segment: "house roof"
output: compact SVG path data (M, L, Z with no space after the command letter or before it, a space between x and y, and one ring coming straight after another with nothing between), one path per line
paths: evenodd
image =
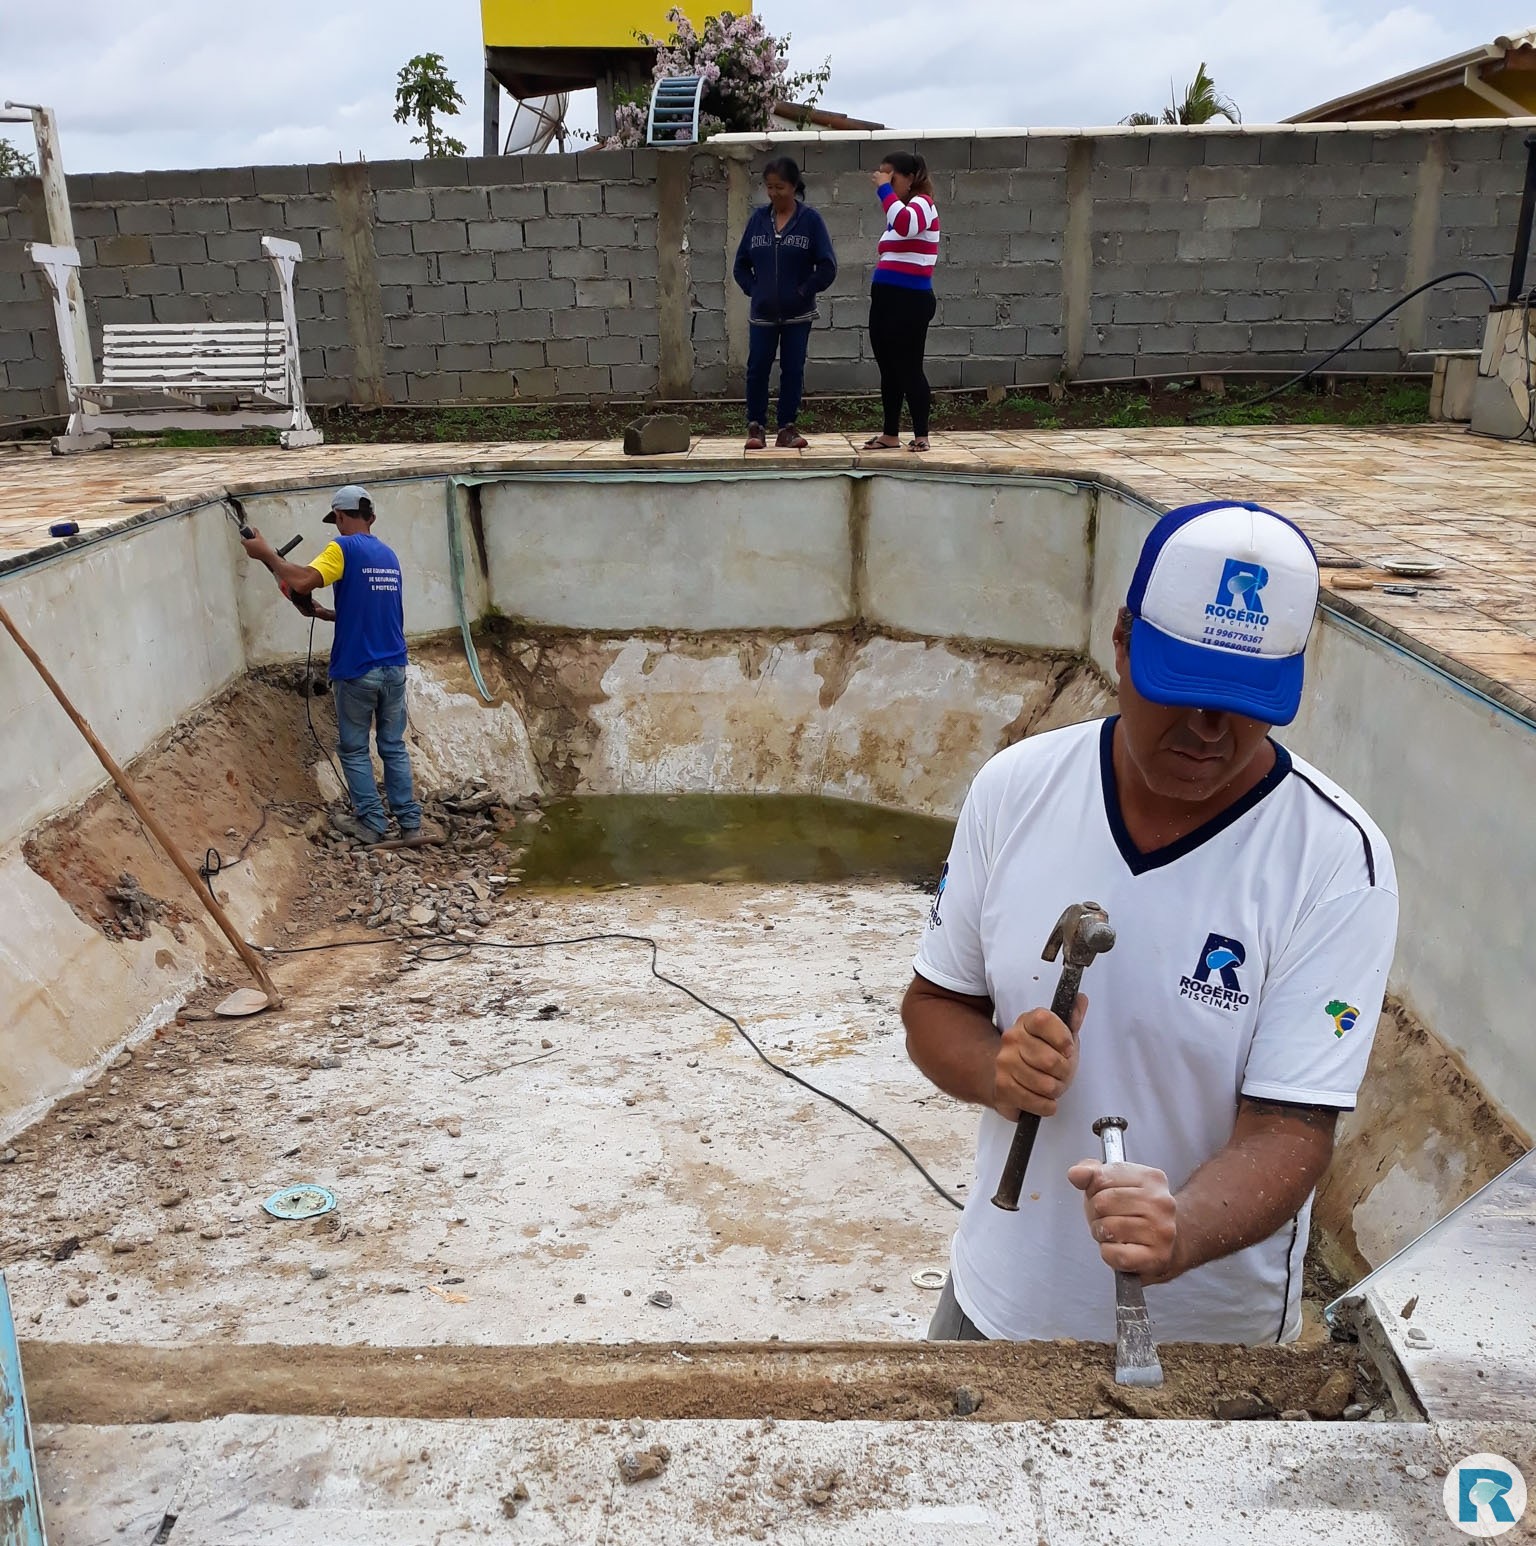
M817 108L801 106L787 101L778 101L774 107L774 116L800 127L840 131L872 131L885 129L887 125L874 121L864 120Z
M1401 115L1396 110L1406 102L1438 90L1462 85L1466 70L1473 68L1479 73L1490 66L1536 71L1536 27L1500 37L1459 54L1353 92L1300 113L1283 121L1299 123L1375 117L1394 118Z

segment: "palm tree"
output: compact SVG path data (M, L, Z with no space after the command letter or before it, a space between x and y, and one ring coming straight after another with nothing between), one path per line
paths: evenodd
M1127 125L1177 124L1182 125L1197 125L1207 123L1217 118L1224 118L1233 123L1241 123L1241 114L1235 103L1219 93L1207 72L1205 63L1201 62L1194 78L1185 89L1183 100L1179 100L1170 82L1171 103L1158 115L1142 112L1132 113L1120 121Z

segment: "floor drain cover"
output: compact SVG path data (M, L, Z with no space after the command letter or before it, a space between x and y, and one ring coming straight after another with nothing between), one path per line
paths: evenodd
M942 1289L947 1279L947 1273L942 1270L929 1268L914 1271L911 1276L912 1283L919 1288L936 1291Z
M332 1191L314 1184L299 1184L276 1192L263 1203L264 1211L276 1218L295 1221L310 1219L334 1211L338 1201Z

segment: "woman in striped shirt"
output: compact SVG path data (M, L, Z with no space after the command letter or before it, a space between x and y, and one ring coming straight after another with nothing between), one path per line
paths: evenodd
M922 156L893 151L873 176L886 217L872 284L869 326L871 346L880 370L884 418L883 433L866 442L864 450L899 449L903 400L911 412L913 435L908 450L927 452L931 395L924 371L926 335L937 308L931 280L938 256L940 232L931 179Z

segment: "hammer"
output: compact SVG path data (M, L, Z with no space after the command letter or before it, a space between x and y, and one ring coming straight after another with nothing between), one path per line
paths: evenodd
M1116 1312L1116 1384L1161 1387L1164 1378L1152 1334L1141 1281L1138 1276L1116 1270L1115 1275ZM1128 1125L1124 1117L1108 1116L1094 1121L1093 1130L1101 1139L1104 1164L1124 1163L1123 1135Z
M1048 963L1062 954L1064 964L1051 1006L1052 1013L1068 1024L1084 969L1101 953L1112 949L1116 936L1105 911L1096 901L1068 905L1051 932L1041 956ZM1039 1127L1039 1116L1024 1112L1020 1117L1000 1182L992 1201L995 1207L1009 1211L1017 1211L1025 1173Z

